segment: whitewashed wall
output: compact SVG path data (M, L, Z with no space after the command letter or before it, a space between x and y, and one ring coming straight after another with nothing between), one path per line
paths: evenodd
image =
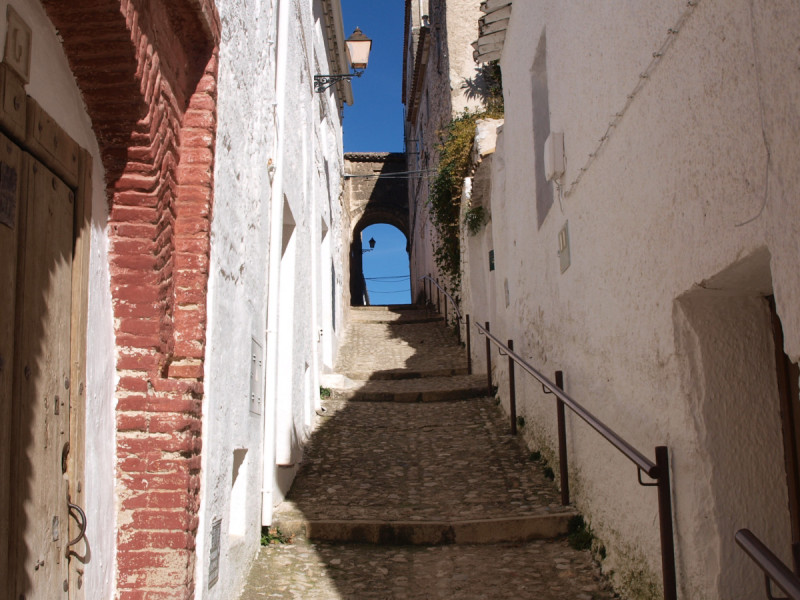
M308 0L218 0L222 28L220 60L214 215L212 224L206 388L204 410L202 507L197 549L197 596L211 599L236 598L259 544L261 525L270 523L273 508L283 499L294 478L319 400L319 373L333 364L343 328L341 300L347 271L340 267L345 246L341 200L342 146L341 122L334 96L313 93L313 74L329 71L323 38L320 4ZM259 414L250 411L251 340L262 347L265 360L256 368L264 401ZM219 581L208 590L208 575L213 521L222 518Z
M251 413L249 400L253 340L263 349L266 342L267 269L271 191L268 170L270 158L274 161L275 129L275 48L277 23L274 3L255 0L220 0L217 4L222 26L218 88L218 121L215 163L215 192L211 238L205 387L200 526L197 537L196 595L200 598L233 598L241 585L259 545L264 418L263 399L259 411ZM209 589L208 581L212 524L221 518L219 581ZM253 367L260 382L262 400L264 362Z
M116 382L114 363L115 356L107 252L107 205L104 190L104 173L97 143L81 96L54 28L38 1L30 0L0 1L0 40L6 40L6 8L10 3L32 30L32 58L30 83L26 87L27 93L39 103L79 145L91 153L93 161L93 180L91 224L91 255L90 259L86 396L86 458L85 471L87 528L87 538L92 550L92 559L85 565L84 586L87 599L104 599L113 596L116 529L114 495L115 436L114 393Z
M567 391L651 458L655 444L669 445L672 460L679 587L686 599L757 597L763 593L763 577L732 541L736 528L749 527L788 562L788 517L771 334L764 295L774 291L786 338L785 351L796 361L800 355L800 281L797 245L800 209L797 199L800 121L796 109L800 86L793 74L798 68L796 30L800 8L789 2L699 0L695 9L682 0L630 3L619 1L584 4L515 2L501 62L507 117L495 161L490 225L466 247L472 284L490 287L465 296L478 300L464 309L479 321L489 320L499 338L515 338L516 350L551 377L556 369L564 369ZM655 598L661 580L655 491L638 486L635 467L573 417L568 426L573 495L609 552L604 566L633 598ZM545 38L550 129L565 133L567 165L562 199L554 188L553 204L538 228L533 155L543 149L534 144L532 76L536 51ZM527 419L523 435L552 458L555 445L555 413L552 401L525 377L517 375L518 411ZM558 232L568 221L572 263L562 275L557 254ZM505 367L496 363L501 396L507 401ZM646 70L665 40L673 37L654 70ZM489 273L485 252L495 249L496 271Z

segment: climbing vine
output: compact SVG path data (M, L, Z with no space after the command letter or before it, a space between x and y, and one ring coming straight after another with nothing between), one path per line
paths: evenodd
M483 66L479 74L482 82L484 110L476 112L467 111L456 116L441 132L441 143L438 148L439 160L437 172L431 186L429 198L432 222L438 233L434 249L434 256L441 273L449 279L449 287L456 292L460 287L461 276L460 267L460 229L459 222L464 178L469 175L471 164L471 154L477 121L486 118L503 118L504 110L500 69L496 62ZM466 223L471 233L477 232L484 223L486 216L481 207L469 208L465 215Z

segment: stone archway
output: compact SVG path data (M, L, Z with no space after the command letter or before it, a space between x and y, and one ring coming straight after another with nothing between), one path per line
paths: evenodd
M406 159L405 155L400 153L346 153L345 158L345 169L346 177L345 190L352 226L350 237L350 296L352 305L363 304L366 290L363 272L361 232L368 226L381 223L392 225L398 229L409 239L408 185Z

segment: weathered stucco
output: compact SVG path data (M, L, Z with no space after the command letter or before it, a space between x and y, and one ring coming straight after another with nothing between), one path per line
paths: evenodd
M281 501L292 482L317 404L320 372L332 369L344 324L341 298L348 279L346 238L351 228L341 198L343 164L339 99L331 92L315 94L310 81L316 73L334 71L327 58L323 2L274 2L231 0L217 2L222 24L217 142L216 197L212 230L204 441L202 516L197 549L198 598L235 598L257 550L262 524L270 524L272 507ZM221 518L219 581L209 589L208 576L213 522ZM251 368L255 371L262 404L254 413L251 409ZM262 359L253 364L253 341L263 350Z
M506 119L492 162L491 220L475 238L464 235L464 311L490 327L502 339L513 338L516 350L547 375L564 370L567 392L651 458L655 444L670 446L679 588L682 598L755 597L763 593L763 578L732 539L737 528L750 528L788 562L788 512L771 334L765 295L774 293L785 336L785 351L795 362L800 356L798 237L800 206L796 203L800 83L785 74L797 71L797 6L789 2L703 0L693 3L673 2L566 4L515 2L502 56ZM575 499L609 553L604 566L633 598L657 597L661 576L655 491L638 486L635 467L575 417L568 417L569 454ZM534 133L536 87L545 73L550 129L565 135L566 173L551 189L555 202L537 212L536 156L544 152ZM552 458L556 436L554 403L527 377L517 374L518 411L527 421L522 434ZM558 232L568 223L571 264L562 274L557 253ZM494 362L502 400L508 400L505 361ZM535 60L544 43L547 54L543 72ZM488 250L494 250L496 270L488 270Z
M422 288L418 278L424 275L438 273L433 253L432 236L437 235L430 219L427 200L431 182L438 160L438 147L441 142L440 133L454 116L467 110L476 110L481 104L481 97L474 94L477 67L472 58L473 49L471 43L478 37L478 19L480 14L480 0L428 1L408 0L407 5L404 103L406 107L405 135L408 159L408 170L416 173L408 181L409 206L411 234L410 245L410 264L413 300L417 300Z

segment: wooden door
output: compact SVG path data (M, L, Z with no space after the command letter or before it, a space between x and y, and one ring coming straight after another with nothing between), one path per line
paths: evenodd
M23 155L19 180L21 193L18 220L17 259L15 304L10 316L14 323L14 347L10 442L11 448L9 507L9 562L8 575L12 598L29 600L69 598L69 553L68 472L70 441L70 415L73 252L75 197L69 187L41 163L27 155Z
M13 386L15 365L14 354L17 257L20 232L20 203L19 182L21 178L22 151L7 138L0 134L0 593L12 588L8 573L9 561L9 549L10 501L12 491L11 466L11 425Z

